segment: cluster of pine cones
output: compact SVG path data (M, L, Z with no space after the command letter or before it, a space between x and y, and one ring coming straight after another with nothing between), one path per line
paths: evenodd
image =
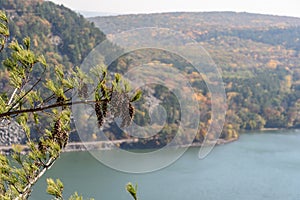
M127 93L121 92L117 92L117 91L112 93L110 100L104 100L95 104L95 110L97 118L98 125L99 129L103 124L104 123L104 119L107 115L108 107L110 107L110 110L113 117L116 118L121 117L122 121L121 127L126 127L130 125L133 119L134 114L135 110L130 101L130 99Z

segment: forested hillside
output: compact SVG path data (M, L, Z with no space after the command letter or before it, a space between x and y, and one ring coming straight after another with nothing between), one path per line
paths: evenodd
M105 39L105 35L97 28L92 23L88 21L82 16L71 10L63 6L57 5L49 1L37 0L0 0L0 9L4 11L8 15L9 23L10 37L8 43L17 40L19 44L23 43L23 38L30 37L31 41L31 49L38 55L44 55L46 61L49 66L45 72L38 68L35 68L33 80L42 79L42 81L52 76L56 65L63 65L66 74L69 70L81 65L82 61L95 46ZM2 61L7 58L11 51L6 47L0 54L1 65L0 63L0 90L9 97L14 90L9 83L8 76L8 69L4 67ZM70 139L78 139L78 136L71 134ZM32 136L35 137L36 130L32 130ZM44 91L40 91L45 97L48 94ZM47 123L46 119L42 123Z
M113 35L120 32L143 27L158 27L167 28L184 33L193 39L207 50L215 62L222 71L222 75L226 90L228 109L222 137L228 139L234 137L242 130L257 130L267 128L300 128L300 26L300 19L296 18L243 13L223 12L210 12L208 13L172 13L129 15L90 18L91 21L108 35ZM194 87L198 89L198 99L202 102L206 102L210 97L206 93L205 85L200 77L194 76L186 72ZM148 58L147 62L160 62L169 65L172 59L157 59L152 56L142 55ZM177 64L184 68L185 63ZM200 141L202 136L197 136ZM201 133L205 135L205 130ZM173 64L176 68L176 63Z
M136 28L147 27L156 27L169 28L187 35L208 51L210 55L222 72L222 77L225 85L228 107L225 124L221 137L225 139L237 138L239 133L243 130L255 130L267 128L300 128L300 19L296 18L227 12L195 13L169 13L142 15L131 15L90 18L91 23L78 14L62 6L59 6L47 1L37 0L0 0L0 8L6 12L10 20L9 24L11 36L10 41L15 39L21 42L24 37L30 36L33 48L37 54L44 54L49 65L54 66L60 64L64 65L66 71L75 66L80 65L83 60L94 47L106 38L104 33L110 36L116 33ZM199 101L202 114L200 121L198 134L194 142L202 142L211 121L210 96L208 89L202 77L193 71L191 66L181 58L167 52L148 49L130 53L122 56L112 63L108 70L124 73L129 68L145 64L146 68L154 65L169 66L179 69L189 80L196 92L193 98ZM135 145L142 145L148 147L162 146L170 142L178 131L180 118L179 105L174 95L165 88L160 86L150 86L144 92L142 100L135 104L136 109L135 122L139 125L143 126L151 124L149 109L147 105L148 101L156 97L159 103L164 106L168 115L167 122L158 135L142 140ZM115 126L105 126L103 130L109 139L131 138L132 137ZM9 91L6 73L1 64L0 70L1 88ZM95 140L100 139L91 127L87 127L84 139L89 140ZM183 133L182 144L189 137L189 133ZM6 50L1 55L1 59L5 58L10 51ZM45 77L52 75L50 71ZM192 56L194 51L189 52ZM210 139L217 139L212 136Z
M34 49L37 53L44 54L49 64L62 64L68 67L79 65L88 53L100 42L105 39L105 35L97 28L82 16L71 10L63 6L57 5L49 1L37 0L0 0L0 9L6 12L10 20L9 25L11 38L9 40L17 39L20 43L24 37L28 36L31 38ZM1 57L1 58L5 57L5 52Z

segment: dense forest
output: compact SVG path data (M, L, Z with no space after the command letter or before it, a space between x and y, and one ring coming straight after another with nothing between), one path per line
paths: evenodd
M222 76L226 92L228 108L221 138L226 139L237 138L240 132L247 130L259 130L267 128L300 128L300 122L300 27L300 19L296 18L228 12L194 13L173 13L142 15L129 15L109 17L98 17L87 20L80 15L66 8L47 1L37 0L0 0L0 8L6 12L10 20L9 24L11 37L9 41L17 40L21 43L22 38L30 36L33 48L37 54L44 54L49 66L64 65L66 74L69 68L79 66L92 49L106 39L104 33L110 36L116 33L136 28L157 26L172 29L183 33L205 48L222 72ZM201 75L192 70L191 65L179 56L161 50L147 49L125 54L110 64L109 71L124 73L129 69L142 64L146 67L157 66L171 66L180 70L189 80L196 92L193 98L200 102L201 116L198 133L194 142L202 142L206 134L211 121L210 94L206 84ZM133 147L154 147L163 146L170 142L178 132L181 114L180 107L175 95L165 87L154 85L144 88L142 100L135 104L136 110L134 120L136 124L143 126L151 125L151 119L148 104L150 99L156 98L158 103L165 108L167 116L166 123L159 133L146 139L141 139ZM102 129L110 140L116 139L131 138L130 134L123 131L112 121ZM86 129L82 139L91 141L101 139L94 127L85 123ZM4 90L11 91L6 76L7 71L0 64L0 87ZM180 133L183 144L191 138L187 132ZM6 50L1 55L1 59L5 58L10 52ZM124 149L130 147L132 144L124 145ZM77 140L76 136L71 136L71 140ZM50 70L45 77L52 75ZM90 116L81 116L86 119ZM212 140L217 138L211 135Z
M300 122L300 40L300 19L296 18L231 12L210 12L206 13L173 13L126 15L89 18L93 22L108 35L113 35L121 32L144 27L156 27L169 28L186 34L207 50L217 65L221 69L226 91L228 108L224 127L221 137L227 139L237 137L240 132L247 130L260 130L270 128L300 128ZM205 83L201 77L185 70L186 75L199 93L197 99L209 108L209 97ZM164 64L171 64L175 67L188 68L188 64L180 61L174 63L174 57L165 55L163 59L150 53L144 53L143 58L147 57L146 63L150 62ZM201 141L206 132L209 121L204 117L201 121L199 133L195 141ZM175 122L161 136L162 141L168 140L166 136L172 135L172 127L176 127ZM205 117L210 116L210 110L207 108ZM176 100L169 104L176 106ZM133 66L132 58L127 58ZM166 109L171 112L173 108ZM169 97L169 103L173 98Z
M0 0L0 8L6 12L10 19L9 27L11 36L11 40L16 39L20 42L25 36L29 36L31 39L36 52L43 54L46 56L48 63L53 64L62 64L68 67L79 65L88 53L100 42L105 39L105 35L97 28L96 28L82 16L63 6L57 5L49 1L37 0L31 0L27 1L19 0Z
M43 72L37 68L34 73L35 79L41 78L45 80L53 75L54 71L56 65L64 65L64 73L69 73L69 69L75 69L75 67L80 65L83 60L95 46L105 39L105 35L97 28L93 24L77 13L61 5L57 5L49 1L37 0L0 0L0 9L5 11L9 19L9 23L10 37L8 43L15 40L20 44L22 44L25 37L30 37L31 41L31 46L34 52L38 55L44 55L48 65L47 71ZM8 78L8 70L1 62L0 69L0 89L2 93L4 90L9 97L14 89L10 86ZM5 60L11 52L10 48L5 48L1 53L0 57L1 61ZM77 134L71 134L70 139L73 140L79 140ZM35 130L32 130L32 136L35 137ZM45 96L49 95L45 93L45 91L40 91ZM47 123L46 118L44 123Z

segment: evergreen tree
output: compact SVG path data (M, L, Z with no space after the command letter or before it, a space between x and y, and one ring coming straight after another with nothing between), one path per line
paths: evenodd
M1 92L0 97L0 120L4 126L13 121L17 121L26 134L27 141L26 145L15 144L11 153L11 159L4 154L0 154L0 199L7 200L15 199L16 200L27 199L30 195L32 187L37 181L47 170L51 168L60 155L63 148L67 145L70 129L70 120L71 110L70 106L73 104L88 104L94 107L97 116L99 128L102 124L104 119L109 108L118 116L123 116L123 122L126 126L131 122L133 115L131 101L127 102L127 107L115 107L115 105L124 105L118 102L124 102L124 98L129 98L127 88L120 79L120 75L116 74L114 79L109 81L105 68L94 68L90 69L100 74L99 79L93 82L78 68L75 70L69 69L65 72L62 65L55 66L55 72L52 78L42 79L43 75L49 68L43 55L36 55L31 49L31 42L29 37L25 37L21 45L15 39L7 45L11 53L3 62L6 71L7 70L12 91ZM94 99L90 101L82 100L75 102L71 102L70 91L77 89L78 94L84 96L88 95L84 89L87 83L93 83L97 85ZM0 11L0 51L4 49L9 36L8 20L4 12ZM48 187L46 191L57 199L63 199L63 183L59 180L47 179ZM33 125L43 132L42 137L36 139L32 139L31 134L31 129ZM40 127L39 121L43 119L45 114L48 120L48 124L43 123L44 127ZM82 199L76 192L70 199L77 200ZM141 96L139 92L130 99L136 100ZM46 97L40 93L48 90ZM32 75L38 71L40 73L38 77ZM128 117L125 113L131 113Z

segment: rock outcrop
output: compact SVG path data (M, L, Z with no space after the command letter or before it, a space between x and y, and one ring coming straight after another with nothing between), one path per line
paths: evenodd
M9 146L13 144L24 144L26 139L26 135L25 132L21 126L16 122L12 120L4 119L3 118L0 122L0 146Z

